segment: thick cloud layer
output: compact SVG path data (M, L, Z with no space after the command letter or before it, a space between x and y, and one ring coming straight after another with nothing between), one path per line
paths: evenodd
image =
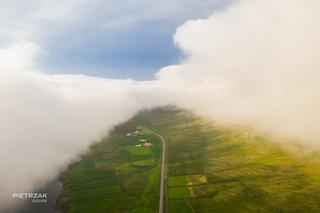
M54 177L94 141L98 139L115 125L126 120L139 110L148 107L171 104L189 108L222 122L250 125L278 136L292 138L319 146L320 102L319 98L320 38L319 12L320 4L319 0L243 0L235 3L226 10L214 14L207 19L189 21L177 30L175 41L187 56L181 64L162 69L157 75L157 80L142 82L93 78L85 76L65 75L48 75L38 71L34 65L37 55L41 54L40 48L34 43L22 42L0 49L0 95L1 99L0 112L0 174L0 209L17 204L12 199L12 192L29 192Z
M268 0L264 1L256 0L244 0L236 3L225 11L214 14L207 19L189 21L178 29L175 38L176 43L189 56L179 65L165 68L158 73L159 81L168 81L176 86L180 84L181 90L176 91L180 98L178 104L192 108L221 121L252 125L277 136L293 138L320 146L320 111L320 44L319 40L320 36L320 2L316 0L305 1L301 0Z
M31 192L54 177L93 142L103 136L115 125L125 121L143 108L165 104L161 94L156 93L156 86L150 82L139 82L92 78L84 76L52 75L43 74L34 70L32 62L39 50L34 44L26 43L19 43L0 51L2 69L0 73L0 94L1 98L0 113L1 117L0 122L0 167L1 171L0 182L0 209L12 205L16 205L18 201L12 199L12 193Z

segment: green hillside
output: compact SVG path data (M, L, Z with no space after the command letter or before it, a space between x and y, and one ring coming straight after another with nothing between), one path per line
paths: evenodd
M318 153L300 155L298 150L288 151L267 137L253 134L243 128L223 128L208 122L185 111L169 107L142 112L126 123L116 127L109 137L91 147L90 151L82 157L81 161L71 166L62 176L64 188L59 200L59 205L64 211L71 212L157 212L158 206L161 148L160 139L149 130L155 131L162 135L166 141L167 147L166 195L165 210L172 213L197 212L320 212L320 166ZM145 139L154 145L149 147L139 146L139 139ZM138 130L138 135L129 136L125 134Z

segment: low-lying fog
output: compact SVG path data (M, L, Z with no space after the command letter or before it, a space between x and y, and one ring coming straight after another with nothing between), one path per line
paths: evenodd
M295 139L305 144L320 148L320 41L320 2L316 0L239 0L224 10L215 13L206 19L189 21L178 28L174 38L176 44L186 55L180 64L163 68L156 75L156 80L152 81L115 80L76 75L50 75L37 68L35 61L41 52L41 48L33 42L19 41L0 49L0 172L0 209L16 206L18 202L12 198L12 192L29 192L41 186L59 174L71 162L92 143L104 135L115 125L125 121L141 109L172 104L193 110L221 122L250 125L276 136Z

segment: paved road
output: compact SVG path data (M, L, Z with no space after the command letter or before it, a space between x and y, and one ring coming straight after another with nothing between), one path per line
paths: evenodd
M161 139L162 145L162 159L161 172L160 189L159 207L159 213L163 213L164 199L164 183L165 167L165 142L163 137L159 134L155 132L152 132L156 135Z

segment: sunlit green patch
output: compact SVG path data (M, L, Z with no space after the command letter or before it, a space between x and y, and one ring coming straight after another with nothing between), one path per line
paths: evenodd
M139 161L133 162L132 165L136 167L148 167L156 165L157 162L156 161L153 157L152 159L150 159Z
M126 148L127 152L128 150L130 154L139 156L143 155L147 155L151 154L151 152L149 148L147 147L142 146L138 146L132 145L134 146L127 146Z
M185 176L170 176L168 179L168 185L169 187L180 186L185 186L187 185L187 181Z
M204 175L190 175L186 177L188 187L189 186L196 185L200 185L208 183L207 182L207 177Z
M187 187L172 187L174 188L169 188L169 199L177 199L186 198L190 196L190 195L189 191Z

